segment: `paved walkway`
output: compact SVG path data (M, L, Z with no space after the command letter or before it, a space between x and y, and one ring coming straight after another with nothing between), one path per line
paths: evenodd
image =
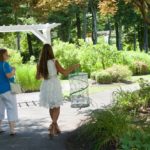
M39 106L33 106L27 107L29 106L24 105L20 108L19 106L19 117L20 119L17 126L17 132L18 132L17 136L13 138L9 136L9 133L7 132L0 136L0 150L66 150L65 142L68 137L70 132L77 128L81 122L85 119L86 119L87 113L91 110L99 108L103 107L102 106L110 104L112 101L112 95L113 91L117 91L115 87L114 89L101 92L96 94L90 95L92 99L92 105L89 107L81 110L77 109L72 109L70 106L70 102L65 102L63 106L61 108L61 114L59 119L59 123L60 127L63 132L61 135L56 137L52 140L49 139L48 135L48 131L47 129L50 123L50 119L49 115L48 110L44 108L40 108ZM31 101L38 101L39 97L39 93L29 93L27 94L23 94L17 95L17 98L18 102ZM121 87L125 90L134 90L139 87L135 84L131 85L127 85ZM8 126L7 121L4 121L4 123L3 128L7 131L8 131Z

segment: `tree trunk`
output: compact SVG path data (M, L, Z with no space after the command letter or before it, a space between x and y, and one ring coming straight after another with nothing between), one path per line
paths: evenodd
M82 26L83 30L82 28L83 32L83 37L84 41L86 41L87 29L87 17L86 16L88 11L88 7L86 7L84 8L83 17L83 28Z
M65 42L69 42L71 38L71 33L70 35L71 31L70 32L71 28L70 30L71 26L71 20L67 20L69 21L64 21L66 22L62 23L59 29L58 34L61 40Z
M136 30L134 26L134 51L136 51Z
M109 18L108 19L109 32L108 43L110 46L111 44L111 33L112 35L111 24Z
M149 37L150 33L150 26L148 26L148 47L150 51L150 35Z
M96 8L93 2L93 0L91 0L90 3L91 10L92 14L92 38L93 44L97 44L97 13Z
M116 34L116 46L119 51L123 49L122 46L122 29L121 25L117 22L115 22Z
M143 33L142 30L143 32L141 25L138 25L138 36L139 48L142 53L143 47L143 39L142 36L143 38L142 33Z
M147 23L144 23L144 50L147 54L148 50L148 27Z
M79 10L76 14L76 23L77 31L77 35L78 39L81 39L81 21L80 16L80 12Z
M28 45L29 55L32 56L33 54L32 44L31 37L31 36L28 32L27 34L27 39Z
M17 32L16 37L16 46L18 51L20 52L20 34L21 33ZM18 18L16 10L14 13L15 24L18 24Z

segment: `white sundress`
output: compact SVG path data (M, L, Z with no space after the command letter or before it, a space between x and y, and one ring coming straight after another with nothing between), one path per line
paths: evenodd
M57 77L57 70L55 64L55 60L48 60L47 64L49 75L49 79L47 80L43 80L43 81L40 88L40 106L42 106L47 108L51 108L51 109L59 107L63 104L63 98L61 85L60 81Z

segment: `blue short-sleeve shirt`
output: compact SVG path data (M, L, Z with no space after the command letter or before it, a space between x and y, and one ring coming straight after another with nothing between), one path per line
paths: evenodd
M10 91L10 82L14 82L14 77L9 79L6 77L6 73L7 74L12 72L12 68L9 64L8 62L0 61L0 94L2 94L6 92Z

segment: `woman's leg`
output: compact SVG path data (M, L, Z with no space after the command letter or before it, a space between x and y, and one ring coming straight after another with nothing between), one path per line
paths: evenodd
M60 112L60 107L56 108L55 108L48 110L50 111L50 115L52 119L52 123L49 128L50 132L53 134L60 133L60 130L57 124L57 122Z
M9 124L10 130L10 134L13 135L15 134L15 121L10 121Z
M17 106L16 97L12 94L10 93L12 92L8 92L4 94L3 95L4 99L3 103L4 102L6 107L8 120L9 121L10 131L11 134L15 134L15 121L19 120L18 119L18 115Z
M53 115L54 109L49 109L49 113L52 121L53 123ZM52 130L52 124L50 124L49 129L50 130Z
M0 96L0 132L2 132L2 120L4 119L5 111L5 106L2 99L2 96Z
M2 130L2 120L0 120L0 133Z
M62 133L61 132L60 130L57 122L60 114L60 107L56 108L54 110L53 118L53 122L55 126L56 132L58 134Z
M54 109L49 109L50 116L53 122L53 113Z
M60 113L60 107L56 108L54 108L53 117L53 123L57 123Z
M56 108L54 108L49 110L51 118L53 123L57 123L57 121L59 117L60 111L60 107Z

